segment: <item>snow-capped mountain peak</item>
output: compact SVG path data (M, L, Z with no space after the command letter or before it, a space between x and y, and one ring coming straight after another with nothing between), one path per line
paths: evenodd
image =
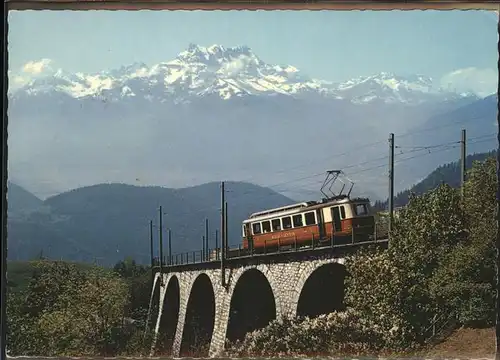
M436 84L432 78L421 74L416 74L403 76L388 72L380 72L380 73L368 76L363 76L346 81L336 85L336 89L342 96L350 99L356 103L373 102L371 101L383 99L387 103L420 103L434 99L446 100L466 96L476 96L472 94L464 95L446 91Z
M374 85L393 90L399 90L403 88L410 90L425 92L433 91L433 82L432 78L421 75L399 76L395 74L387 72L381 72L381 73L369 76L364 76L349 80L338 85L338 89L342 90L346 90L363 85L363 84L374 87Z
M14 97L25 95L32 96L49 92L66 94L74 98L80 98L102 96L111 102L131 98L164 102L169 100L185 102L195 98L213 96L226 100L236 97L249 96L266 96L279 94L294 97L317 95L323 98L344 99L357 103L367 103L375 101L404 103L413 104L445 97L458 97L462 95L447 92L434 86L431 78L421 75L401 76L388 72L353 79L337 84L328 81L310 78L291 64L269 64L261 59L247 46L226 47L222 45L214 44L206 47L191 43L172 60L149 66L141 62L137 62L115 69L92 74L74 73L67 73L61 69L46 71L36 76L23 87L14 93ZM51 61L42 64L47 68L52 65Z
M202 64L216 66L222 66L222 64L231 62L237 59L246 59L243 61L262 65L263 63L252 51L248 46L240 46L227 48L221 45L215 44L205 47L191 43L186 50L181 52L175 59L178 61L170 62L170 64L188 63L195 64L199 63Z

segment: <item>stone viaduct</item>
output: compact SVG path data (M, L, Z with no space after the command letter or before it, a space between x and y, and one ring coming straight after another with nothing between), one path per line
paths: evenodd
M315 316L343 308L345 268L343 264L346 255L356 250L358 246L351 247L319 249L292 253L286 253L239 259L231 259L227 262L225 270L225 285L222 284L220 262L214 261L203 263L169 267L162 274L156 273L153 283L150 323L155 333L152 348L152 355L189 356L195 354L203 356L216 356L224 350L226 340L232 341L243 338L246 333L266 326L271 320L286 317Z

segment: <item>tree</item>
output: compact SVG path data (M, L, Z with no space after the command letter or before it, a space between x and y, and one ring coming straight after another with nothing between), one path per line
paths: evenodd
M381 252L360 252L346 262L348 272L346 298L348 305L362 312L365 317L376 322L387 332L386 345L394 349L401 349L422 342L424 330L428 327L436 314L449 311L445 299L437 297L431 290L434 274L443 264L451 250L466 240L467 236L466 224L461 207L460 193L446 184L441 186L420 196L411 196L408 204L395 219L389 251Z
M123 278L128 278L135 277L147 271L145 267L137 264L132 258L128 257L123 260L124 261L120 261L114 266L113 271Z
M131 335L131 329L127 327L124 321L126 307L129 303L129 288L125 281L106 269L97 267L87 268L79 268L74 264L52 261L40 261L35 264L36 269L26 291L8 295L8 347L12 355L77 356L113 355L123 350L126 342Z
M7 298L7 322L7 329L6 333L7 341L7 348L9 355L16 355L35 356L39 354L39 349L43 348L43 344L40 343L40 337L37 335L40 333L40 329L38 329L36 319L23 311L25 304L26 295L22 292L9 292Z
M24 312L34 317L38 317L43 312L50 311L62 305L58 298L64 293L74 293L79 285L85 281L85 273L75 265L61 261L47 261L41 260L33 262L35 269L30 282L26 296Z
M465 324L484 325L491 325L494 321L495 271L495 238L497 229L496 218L496 191L497 187L496 164L496 159L492 157L482 162L474 162L472 167L468 173L464 188L463 210L469 232L468 241L463 243L451 252L446 257L444 266L436 273L433 286L433 291L436 297L440 297L454 306L460 321Z
M125 260L117 263L114 267L114 272L127 281L130 290L129 297L130 303L129 316L135 319L146 320L149 304L149 300L151 285L151 275L149 267L138 265L132 258L126 258Z
M54 311L43 313L38 323L44 330L44 334L47 339L47 350L49 354L54 356L63 354L71 356L82 355L106 355L116 353L119 346L118 341L119 330L123 324L126 306L128 302L128 289L126 283L112 274L96 267L88 272L85 282L81 283L76 292L69 292L62 294Z
M372 249L360 251L353 256L347 258L345 263L348 274L346 281L346 289L345 302L348 308L360 313L362 318L378 327L383 335L382 344L371 344L371 348L386 347L394 349L403 349L409 346L412 341L406 336L411 330L402 310L404 309L403 287L404 279L404 272L397 267L387 251Z

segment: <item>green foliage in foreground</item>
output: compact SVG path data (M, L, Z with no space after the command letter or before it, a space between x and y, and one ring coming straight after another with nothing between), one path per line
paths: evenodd
M316 356L321 356L333 353L337 356L350 355L360 355L369 353L371 349L367 344L380 345L386 336L382 328L375 323L362 317L358 310L348 309L344 312L337 312L320 316L312 319L286 319L273 321L263 330L248 333L244 341L229 345L228 356L272 356L285 355L289 356L306 354Z
M423 345L432 335L433 323L439 328L458 325L491 326L494 321L495 273L496 195L497 183L495 158L491 158L481 163L476 162L469 172L462 199L459 189L455 189L447 185L442 185L419 196L411 196L408 204L395 220L390 246L386 251L370 249L361 251L345 260L348 273L346 283L346 299L347 311L327 315L314 319L281 320L272 322L268 327L248 334L242 342L230 345L230 352L240 355L264 356L275 354L323 354L328 353L357 355L389 352L396 353L413 350Z
M122 354L138 355L147 352L148 341L143 341L144 320L147 310L137 292L150 286L149 273L146 268L136 265L131 259L118 263L113 271L97 266L79 266L75 264L59 261L38 260L29 264L32 273L29 283L23 288L16 291L9 291L7 312L8 316L8 348L10 355L47 356L93 356L97 355L110 356Z

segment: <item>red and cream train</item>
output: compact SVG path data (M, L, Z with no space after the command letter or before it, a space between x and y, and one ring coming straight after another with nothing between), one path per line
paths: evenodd
M338 195L326 198L319 202L315 201L304 202L254 213L242 223L243 248L258 251L267 248L311 245L313 239L315 243L331 242L333 237L334 243L356 242L367 241L373 238L375 231L375 217L368 198L351 198L347 195Z

